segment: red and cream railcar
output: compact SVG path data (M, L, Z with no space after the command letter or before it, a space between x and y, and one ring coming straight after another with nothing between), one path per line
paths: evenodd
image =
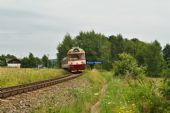
M63 58L61 65L61 67L70 71L71 72L81 72L85 70L86 64L85 51L82 49L78 47L74 47L68 51L67 56L68 57Z

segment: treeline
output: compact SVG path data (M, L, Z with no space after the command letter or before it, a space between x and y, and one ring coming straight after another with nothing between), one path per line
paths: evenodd
M45 67L49 68L56 67L56 60L50 60L47 55L43 55L43 56L42 58L36 57L31 53L29 53L28 57L25 57L21 59L19 59L21 62L21 67L24 68L40 68ZM17 58L16 56L8 54L9 55L1 55L0 58L0 66L7 66L7 59L13 59Z
M86 51L86 56L87 60L103 60L104 64L101 65L101 68L108 70L111 70L113 66L113 62L118 60L119 58L119 54L123 53L127 53L133 56L137 61L139 66L147 67L146 68L147 75L152 76L159 76L164 72L170 68L170 46L168 43L163 50L160 44L157 40L156 40L150 43L148 43L141 41L136 38L130 39L122 38L124 37L120 34L116 36L114 35L108 37L102 34L92 31L90 32L80 32L76 37L72 37L68 34L65 35L63 42L59 44L57 56L59 65L62 58L66 56L67 52L70 48L74 46L78 46Z
M12 59L16 58L16 56L8 54L6 55L1 55L0 58L0 66L7 66L7 64L6 60L8 59Z

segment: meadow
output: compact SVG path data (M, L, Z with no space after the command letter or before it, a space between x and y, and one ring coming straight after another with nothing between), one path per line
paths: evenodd
M51 78L62 76L65 72L64 70L60 69L37 69L21 68L0 68L0 88L12 86L23 84L29 83L37 81L44 80Z

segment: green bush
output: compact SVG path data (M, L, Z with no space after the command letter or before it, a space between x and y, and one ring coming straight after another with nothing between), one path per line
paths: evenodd
M134 78L135 78L140 75L144 75L145 71L144 72L144 67L139 67L137 63L136 59L129 54L125 53L120 54L118 56L119 60L114 62L113 65L114 71L116 76L117 75L122 75L120 76L128 75Z
M163 96L167 98L168 99L170 99L170 69L165 69L164 71L163 69L162 76L165 78L162 85L162 89L161 89Z

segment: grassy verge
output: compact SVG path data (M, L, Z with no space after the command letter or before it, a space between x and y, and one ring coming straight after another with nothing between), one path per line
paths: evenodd
M25 69L9 68L0 68L0 88L6 87L13 86L21 84L29 83L41 80L43 80L59 76L62 76L64 73L64 71L59 69Z
M44 106L40 107L34 111L32 112L35 113L41 112L44 113L79 113L89 113L92 105L99 99L99 95L100 90L104 83L104 80L102 76L101 77L101 73L95 70L96 71L86 71L79 79L78 77L78 82L79 80L81 85L75 88L71 87L66 90L73 99L73 101L69 103L69 101L67 104L67 102L63 105L59 105L55 106L56 102L51 102L47 104ZM85 85L82 85L83 84Z
M84 74L83 78L88 80L89 86L85 88L83 89L85 90L79 89L69 89L70 94L76 97L76 98L75 102L71 105L67 107L63 107L60 111L62 113L89 113L92 105L99 99L100 91L104 83L104 79L101 75L101 73L95 70L94 71L90 71Z
M106 94L106 96L102 99L101 108L101 113L168 113L168 102L162 99L162 98L158 92L158 87L146 78L145 77L143 81L132 80L128 78L125 79L117 77L113 77L112 74L105 74L105 78L106 78L108 84L108 88Z

